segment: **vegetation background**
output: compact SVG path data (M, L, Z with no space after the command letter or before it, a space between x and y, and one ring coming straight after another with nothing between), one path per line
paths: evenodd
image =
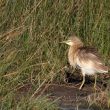
M49 101L46 96L42 97L40 95L36 98L33 98L36 93L38 93L42 85L46 83L51 83L52 80L57 77L60 80L58 72L66 65L67 59L67 46L59 43L60 42L66 39L73 33L80 37L84 41L85 45L91 45L96 47L103 56L105 62L108 66L110 63L110 0L0 0L0 109L3 110L36 110L34 109L41 110L54 110L58 109L54 103ZM19 89L23 87L25 88L24 93L19 93ZM26 85L31 84L31 89Z

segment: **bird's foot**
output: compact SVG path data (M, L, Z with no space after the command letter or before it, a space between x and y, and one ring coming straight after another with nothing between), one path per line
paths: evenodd
M95 85L94 87L94 91L96 92L97 91L97 87Z
M79 90L81 90L83 86L83 84L81 84L81 87L80 85Z

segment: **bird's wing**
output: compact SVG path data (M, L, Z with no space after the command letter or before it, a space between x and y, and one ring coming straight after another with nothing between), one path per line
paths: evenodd
M79 48L79 50L77 54L77 62L80 67L84 67L88 69L88 68L91 69L89 68L93 69L92 68L96 70L98 72L107 72L108 70L109 69L105 66L104 66L100 56L97 51L96 49L88 47L83 47Z

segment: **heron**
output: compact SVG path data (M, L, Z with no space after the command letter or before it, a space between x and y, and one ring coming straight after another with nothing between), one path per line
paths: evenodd
M80 68L83 78L82 82L79 88L79 89L83 89L82 88L85 82L85 75L94 75L95 77L94 88L96 88L97 73L107 73L108 71L108 67L104 65L103 61L102 61L101 57L96 49L92 47L88 46L84 46L83 42L76 36L73 36L71 37L66 41L61 42L64 43L65 43L69 45L70 47L69 46L68 56L68 60L71 66L75 68L78 67Z

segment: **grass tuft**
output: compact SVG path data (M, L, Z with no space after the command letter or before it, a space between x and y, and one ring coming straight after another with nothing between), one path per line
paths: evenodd
M110 64L109 59L110 61L110 38L109 34L110 24L109 19L110 21L110 6L107 0L100 1L98 0L94 2L91 0L87 0L83 1L79 0L65 0L67 1L61 0L1 0L0 3L0 110L22 109L27 109L26 110L30 109L45 110L43 109L53 110L56 108L53 103L48 101L46 97L42 98L34 99L30 102L28 97L29 97L39 88L40 88L44 81L47 83L52 81L55 77L59 77L59 74L56 74L66 65L67 59L67 46L58 43L66 39L73 33L74 33L82 38L86 45L94 45L100 52L103 55L105 63L108 65ZM29 83L32 83L32 88L29 93L27 97L22 97L18 102L15 98L17 94L15 90L19 87Z

